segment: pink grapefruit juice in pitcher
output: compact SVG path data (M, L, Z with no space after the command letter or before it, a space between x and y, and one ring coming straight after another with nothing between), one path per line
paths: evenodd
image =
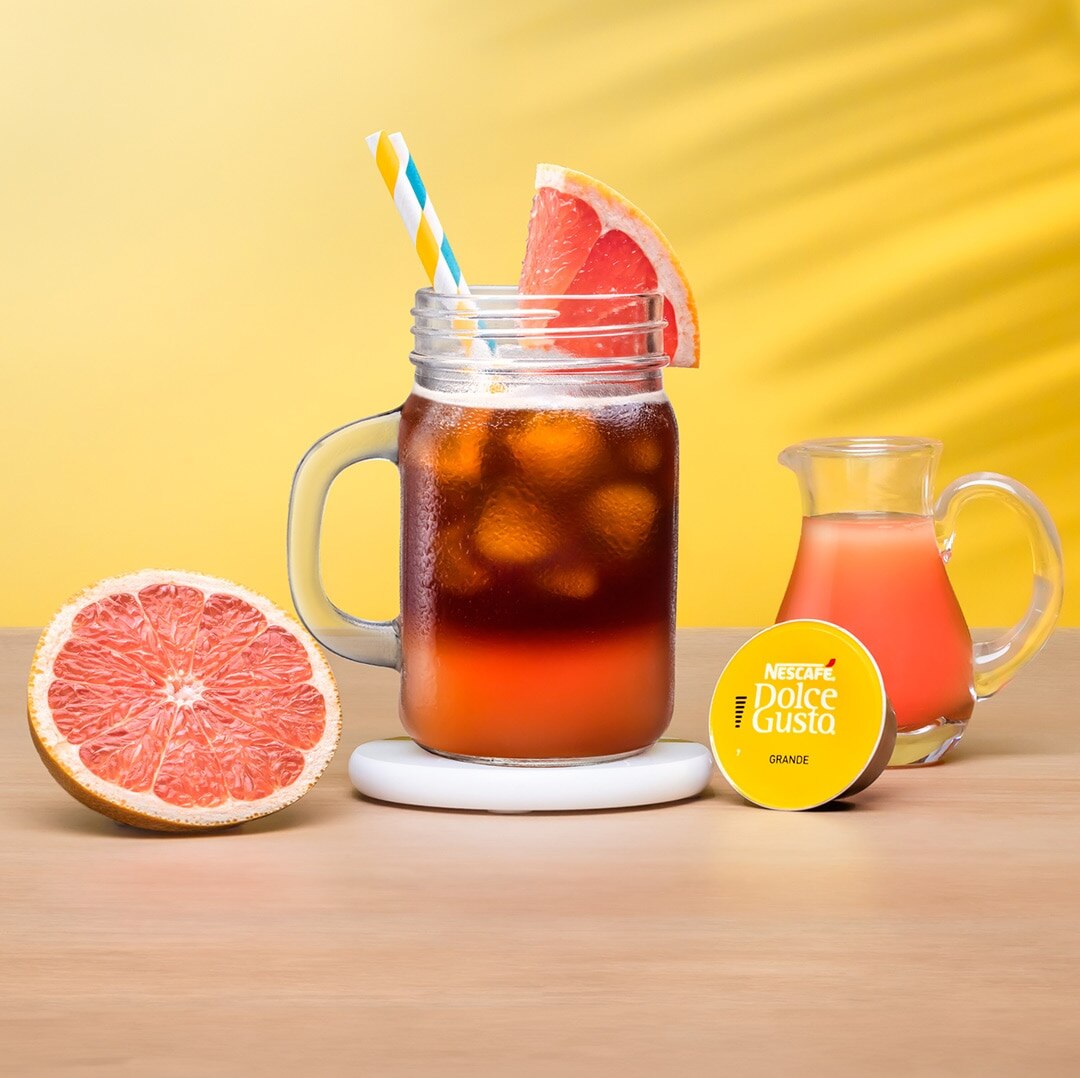
M969 630L947 577L932 520L917 516L885 513L804 517L797 561L777 620L812 617L842 625L869 645L886 683L899 730L906 731L924 726L927 714L939 714L949 722L965 722L972 713L972 643Z
M1047 511L1031 491L1013 479L991 472L972 473L955 481L933 501L933 478L941 444L918 438L840 438L800 443L782 451L779 460L797 475L802 495L803 524L796 562L777 620L812 619L831 622L853 633L869 649L878 665L896 717L898 735L890 766L936 763L962 737L976 701L992 695L1041 649L1053 629L1061 606L1063 571L1059 537ZM1017 625L991 641L974 643L944 567L952 549L957 514L966 501L987 496L1009 505L1024 520L1031 545L1034 585L1029 609Z

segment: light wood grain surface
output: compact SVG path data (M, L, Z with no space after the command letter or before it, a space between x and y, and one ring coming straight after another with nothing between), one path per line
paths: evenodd
M396 675L337 662L347 723L341 750L320 785L298 806L232 832L188 838L141 834L98 817L61 792L35 757L25 726L24 686L35 634L0 632L0 684L5 705L0 752L6 770L0 831L4 871L0 942L0 1072L16 1074L143 1075L394 1074L1077 1074L1080 1066L1080 631L1062 631L1017 682L979 710L957 755L938 768L888 774L846 808L802 814L773 813L740 804L716 778L709 797L669 807L576 815L497 816L399 808L359 800L345 777L348 751L362 739L396 734ZM675 735L702 739L708 698L719 668L747 632L696 630L681 634Z

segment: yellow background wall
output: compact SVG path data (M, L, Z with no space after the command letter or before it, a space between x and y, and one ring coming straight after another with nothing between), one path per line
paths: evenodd
M553 160L603 177L664 226L695 285L702 315L703 369L667 376L684 438L680 616L683 624L757 624L773 619L794 554L799 511L794 480L774 462L780 447L807 436L864 432L919 433L945 440L941 483L971 469L1005 470L1036 489L1057 519L1073 569L1080 558L1080 8L1062 0L648 0L309 2L0 1L0 358L3 437L0 624L40 624L65 597L98 577L147 565L182 566L238 579L287 604L283 538L291 470L310 442L334 425L399 404L410 384L408 310L420 272L361 139L378 126L406 132L471 281L513 281L521 258L535 161ZM331 498L327 579L338 601L367 615L396 611L396 484L389 466L353 469ZM1027 597L1027 555L1008 513L975 510L963 521L953 573L972 624L999 624L1017 615ZM1065 621L1080 623L1075 571Z

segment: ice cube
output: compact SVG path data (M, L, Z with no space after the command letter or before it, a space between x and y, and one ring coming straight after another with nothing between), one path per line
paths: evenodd
M433 432L420 451L420 458L435 474L436 482L442 485L472 485L480 480L483 450L488 436L487 428L471 425L455 429Z
M567 565L557 565L542 572L539 577L539 582L544 589L562 597L577 599L586 599L595 593L599 584L599 575L594 567L585 563L574 563Z
M663 446L658 438L646 435L634 438L624 449L625 458L630 467L637 472L648 473L655 471L659 466L663 458L664 452Z
M557 522L553 516L535 501L513 487L495 492L485 504L475 530L474 539L477 550L489 561L500 564L527 564L538 561L550 555L557 547Z
M436 535L435 575L438 585L453 594L460 596L472 595L486 587L490 582L491 572L473 557L468 546L468 534L465 524L457 523L442 528Z
M590 532L609 551L619 558L628 558L637 554L653 529L659 507L657 496L645 486L635 483L613 483L596 489L585 501L585 519Z
M602 438L594 420L579 412L538 412L530 417L524 426L511 433L508 440L512 453L520 468L526 482L545 489L578 484L595 472L601 460L604 447Z

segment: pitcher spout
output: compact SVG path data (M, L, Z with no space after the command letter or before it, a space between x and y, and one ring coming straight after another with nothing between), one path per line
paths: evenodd
M800 455L802 451L802 443L788 446L778 454L778 463L794 472L798 472L799 468Z
M927 516L931 514L933 474L941 447L941 443L931 439L904 437L856 437L812 440L794 444L780 451L778 462L792 471L799 481L805 516L846 513L865 514L897 514Z

